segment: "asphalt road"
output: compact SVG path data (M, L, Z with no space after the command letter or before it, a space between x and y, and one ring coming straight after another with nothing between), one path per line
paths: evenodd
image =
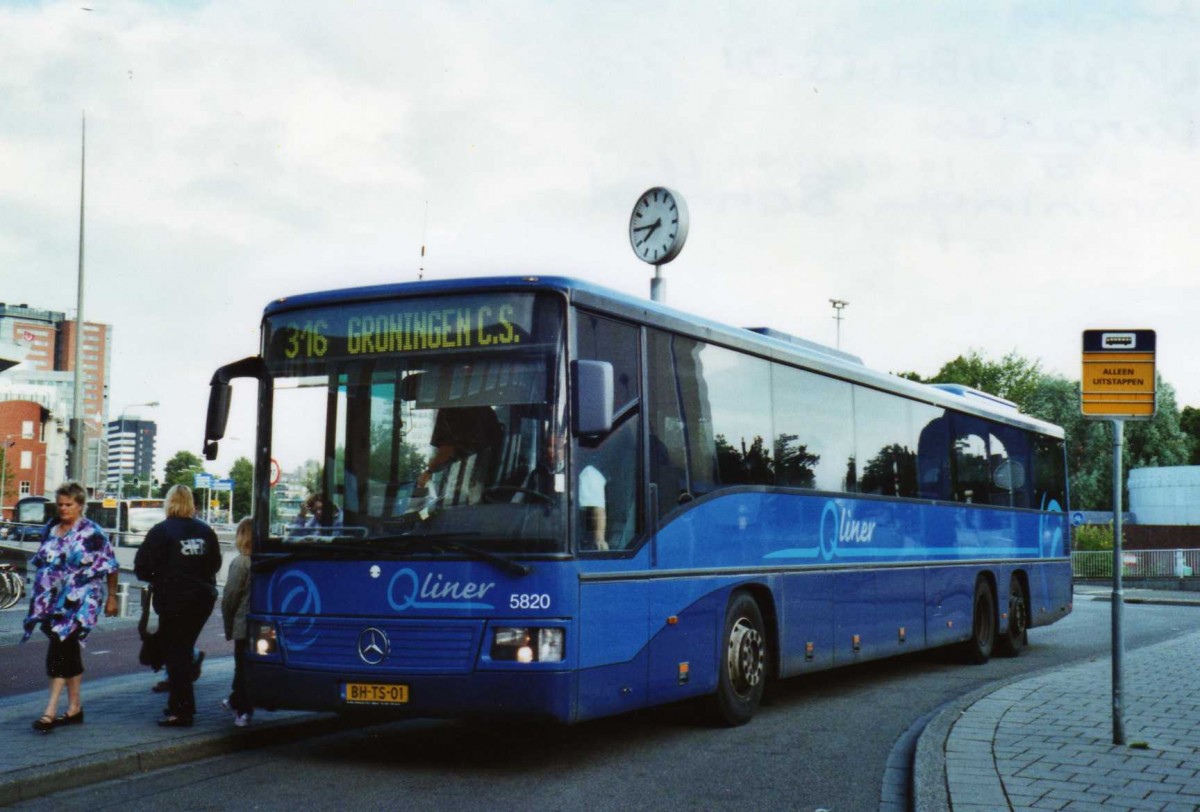
M247 808L500 810L589 809L716 809L877 810L889 753L914 722L949 700L990 683L1083 659L1109 657L1109 604L1084 599L1072 615L1055 626L1031 632L1031 646L1016 660L993 659L987 666L962 666L945 652L924 653L787 681L747 727L717 730L698 721L692 705L675 706L569 727L427 721L393 723L205 761L39 799L22 806L29 809L112 808L135 810ZM1131 650L1200 625L1200 608L1130 605L1125 608L1126 644ZM1152 686L1126 686L1127 691L1152 690Z
M45 662L47 647L45 635L36 630L27 643L19 644L23 633L22 621L28 610L28 596L12 608L0 611L0 698L44 689L46 685ZM85 641L85 681L96 678L145 671L149 685L166 675L156 675L137 661L141 641L137 631L137 614L126 618L103 618ZM224 640L223 627L218 606L199 637L198 646L210 656L232 656L232 644ZM122 572L121 582L138 585L134 577Z

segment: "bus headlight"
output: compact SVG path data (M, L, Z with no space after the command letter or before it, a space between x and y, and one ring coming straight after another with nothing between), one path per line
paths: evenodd
M564 659L564 629L555 627L549 628L519 627L497 627L494 631L491 658L496 661L513 661L522 663L537 662L558 662Z
M251 649L254 654L261 657L267 657L276 656L278 652L277 632L274 623L256 622L250 622L249 637L251 644Z

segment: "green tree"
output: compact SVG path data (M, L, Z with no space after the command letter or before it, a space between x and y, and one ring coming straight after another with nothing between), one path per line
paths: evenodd
M235 522L246 516L250 515L252 508L252 500L254 467L251 461L243 456L234 461L230 469L230 477L233 481L233 518Z
M1187 406L1182 409L1180 417L1180 428L1188 436L1190 443L1188 465L1200 465L1200 409Z
M748 449L743 438L740 450L728 442L724 435L717 435L715 439L719 475L721 484L760 484L775 482L774 465L761 436L755 436Z
M815 488L815 470L820 461L820 455L810 453L806 444L798 443L799 435L783 433L776 437L774 455L777 465L777 483L793 487L808 488Z
M159 495L164 496L167 490L174 485L181 484L193 488L194 478L196 474L204 473L203 462L199 457L192 453L184 450L176 453L165 465L164 477Z
M964 356L960 356L947 363L926 383L949 383L965 385L1012 401L1022 406L1035 390L1042 375L1039 362L1026 359L1014 351L1007 354L999 362L987 360L976 350L971 350Z
M18 484L9 460L7 443L0 442L0 469L3 473L3 492L0 503L10 509L16 500ZM4 518L1 514L0 521Z
M1107 421L1089 420L1081 416L1079 382L1041 372L1038 363L1011 352L998 362L989 360L974 350L946 364L928 383L960 383L1011 400L1025 413L1064 428L1072 505L1083 509L1112 510L1112 427ZM1182 420L1173 388L1158 376L1158 412L1151 421L1127 421L1123 454L1123 469L1187 464L1192 458L1194 443ZM1123 498L1128 506L1127 493Z

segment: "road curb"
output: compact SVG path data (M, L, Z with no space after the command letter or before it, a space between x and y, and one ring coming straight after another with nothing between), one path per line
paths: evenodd
M1157 605L1172 606L1200 606L1200 600L1184 598L1176 599L1165 597L1155 597L1151 598L1138 596L1134 597L1123 596L1122 603L1127 604ZM1095 595L1089 596L1091 600L1111 603L1113 596L1109 595Z
M972 706L991 695L1015 684L1034 679L1061 670L1062 666L1050 666L1045 668L1011 677L998 682L993 682L947 702L936 711L918 738L912 770L912 800L914 810L950 810L950 806L947 782L946 743L955 724ZM1069 664L1073 666L1088 663L1092 659L1085 659Z
M53 764L14 771L0 780L0 807L101 782L241 751L266 747L300 738L324 735L370 726L374 721L348 718L332 714L321 714L305 719L270 722L228 733L206 733L183 737L142 750L134 747L124 747L103 755L75 756Z

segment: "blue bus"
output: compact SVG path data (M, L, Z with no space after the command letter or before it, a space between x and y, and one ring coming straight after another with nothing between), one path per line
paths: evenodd
M1053 623L1072 611L1063 430L1020 413L1011 403L962 387L933 387L870 370L852 356L774 331L725 326L587 283L556 277L506 277L375 286L279 298L264 309L260 354L220 368L212 378L204 451L213 460L227 421L234 378L256 380L258 425L248 673L253 701L261 707L429 716L524 715L573 722L696 697L720 724L741 725L754 715L767 681L939 646L957 646L970 663L1019 653L1029 628ZM271 469L274 462L285 475L309 482L311 509L290 523L270 520Z

